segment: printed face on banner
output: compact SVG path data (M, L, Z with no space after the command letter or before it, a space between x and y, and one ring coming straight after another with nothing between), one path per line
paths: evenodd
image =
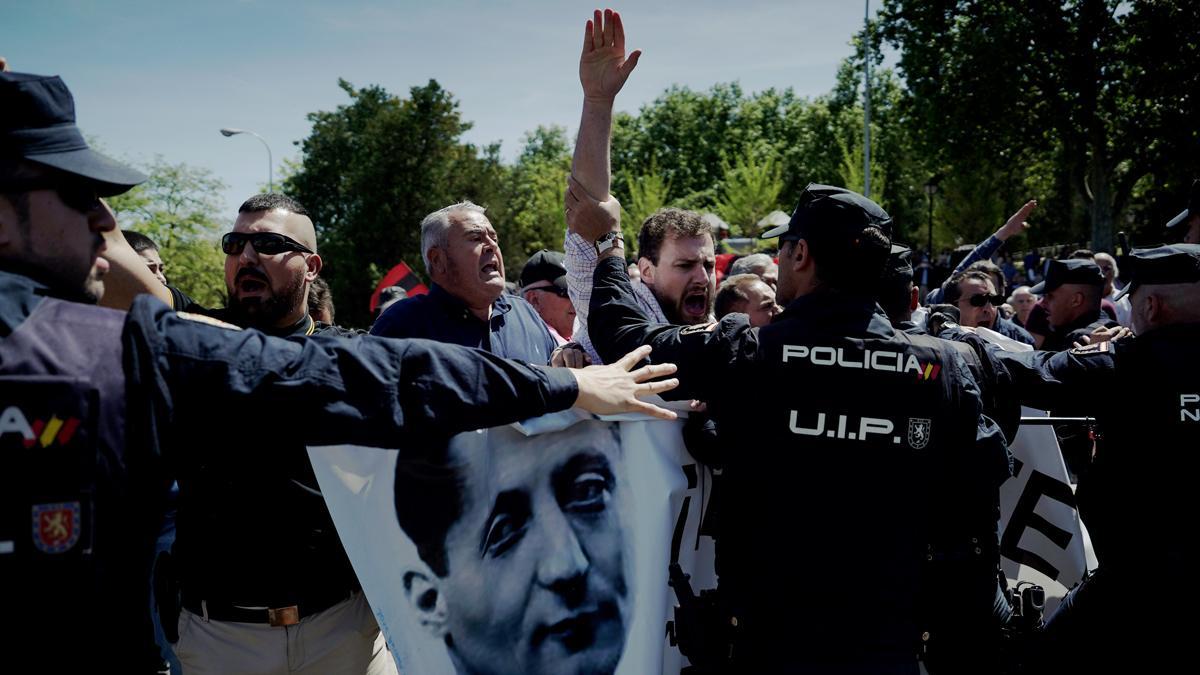
M456 435L439 462L397 462L395 508L401 527L416 545L421 560L402 573L405 592L422 626L446 644L452 662L460 673L612 673L621 659L631 616L622 503L627 489L623 476L622 455L616 424L588 420L555 433L527 436L512 427L493 428L482 434Z

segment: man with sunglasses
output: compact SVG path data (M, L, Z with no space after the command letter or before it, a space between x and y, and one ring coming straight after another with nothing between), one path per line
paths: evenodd
M315 228L306 209L295 200L283 194L267 193L252 196L241 205L232 230L221 237L221 247L226 256L224 270L227 293L226 308L211 309L200 306L178 289L172 287L173 304L177 310L203 314L246 328L254 328L275 336L310 335L331 330L336 334L351 334L347 330L316 322L307 315L307 303L312 284L322 270L322 260L317 251Z
M278 481L288 470L276 463L304 456L304 447L348 442L381 447L403 446L423 437L503 424L576 405L601 414L635 410L669 418L674 415L636 400L674 384L642 382L669 373L671 368L626 373L645 353L632 354L622 364L574 371L529 366L461 347L413 341L315 336L306 340L284 340L173 312L155 298L136 298L127 314L91 304L108 295L107 278L124 264L147 288L162 287L121 236L103 197L127 191L146 177L90 149L75 124L73 97L58 77L0 72L0 288L0 610L0 653L28 655L35 670L90 670L125 673L152 672L160 665L149 612L150 569L166 491L178 463L198 487L206 461L229 468L225 481L209 472L211 504L240 472ZM230 579L238 550L203 552L222 568L194 571L214 595L198 598L203 616L184 628L194 635L218 630L218 614L257 628L265 647L253 651L222 643L229 664L219 672L270 672L255 659L266 654L293 672L362 672L361 659L311 633L325 599L293 585L287 598L267 597L275 589L253 585L269 573L281 579L335 576L339 570L321 566L318 555L300 558L268 546L243 574ZM241 509L242 530L268 539L296 515L296 508L265 490ZM253 604L233 606L234 592L247 589L262 596L238 598ZM365 636L375 624L369 613L357 617ZM247 539L230 533L226 547Z
M943 286L943 298L945 303L954 305L959 309L960 325L968 327L985 327L996 331L1010 338L1030 345L1034 343L1033 337L1025 330L1008 319L1000 316L998 309L1005 301L1004 296L997 292L993 278L988 272L980 269L971 269L952 275Z
M569 298L563 253L542 250L530 257L522 270L520 278L520 287L522 296L531 305L546 324L555 340L560 346L568 343L572 335L576 312Z

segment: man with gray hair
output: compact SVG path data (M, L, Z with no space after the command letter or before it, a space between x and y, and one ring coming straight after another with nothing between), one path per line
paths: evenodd
M505 284L504 264L497 234L482 207L469 201L463 201L432 212L421 223L422 256L431 284L430 293L399 301L382 313L370 330L373 335L397 338L423 338L484 349L500 356L538 364L548 364L556 357L557 344L537 313L524 299L504 294Z
M727 276L730 277L742 274L752 274L756 275L773 290L775 290L778 276L778 266L770 255L763 253L755 253L734 260L728 271Z

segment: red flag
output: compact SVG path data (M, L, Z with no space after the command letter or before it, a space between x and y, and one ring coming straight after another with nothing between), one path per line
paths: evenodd
M427 288L404 262L400 262L390 270L377 285L370 298L369 305L370 312L374 313L378 305L381 292L384 288L392 286L399 286L405 289L409 297L428 293Z

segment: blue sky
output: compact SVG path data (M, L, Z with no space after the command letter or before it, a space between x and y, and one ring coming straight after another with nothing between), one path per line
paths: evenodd
M266 152L249 136L221 137L219 127L255 129L271 143L277 177L282 160L298 155L293 142L308 136L307 112L330 109L347 100L335 84L340 76L357 85L378 84L398 95L433 78L455 95L465 118L475 123L466 140L480 144L500 140L505 158L515 157L524 133L540 124L559 124L576 133L580 106L577 64L584 24L596 3L576 0L527 0L504 3L453 1L430 3L368 1L316 2L261 0L190 2L3 0L0 49L14 70L61 75L75 94L80 127L113 155L142 162L157 156L210 169L230 186L222 196L228 213L266 181ZM748 91L792 86L802 96L817 96L832 88L838 63L852 52L849 39L862 25L864 3L847 0L793 0L789 2L673 0L621 3L630 48L641 48L645 54L618 101L618 108L633 111L675 83L703 90L718 82L738 81Z

